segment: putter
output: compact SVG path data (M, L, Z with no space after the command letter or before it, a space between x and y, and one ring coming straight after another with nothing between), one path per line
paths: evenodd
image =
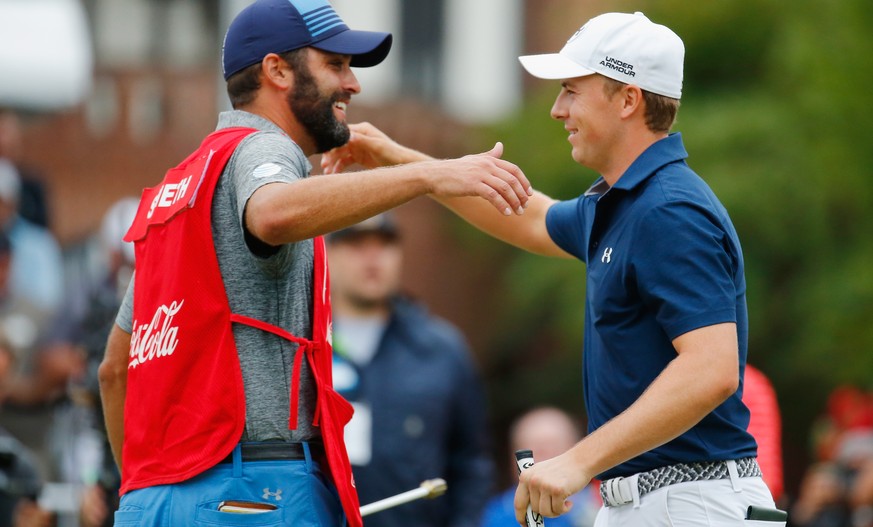
M444 479L437 478L423 481L418 488L414 489L362 506L360 509L361 516L363 517L416 500L424 498L428 499L432 499L442 495L447 491L447 485Z
M516 460L519 476L522 471L528 469L534 464L533 454L531 450L517 450L515 453ZM532 511L530 503L527 508L527 511L525 519L527 527L544 527L544 521L541 515Z

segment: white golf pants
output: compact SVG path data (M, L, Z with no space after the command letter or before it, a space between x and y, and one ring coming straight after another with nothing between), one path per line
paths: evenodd
M670 485L636 498L634 502L616 507L601 507L593 527L784 527L786 522L748 520L744 519L749 505L771 508L775 507L771 494L761 478L751 477L681 483Z

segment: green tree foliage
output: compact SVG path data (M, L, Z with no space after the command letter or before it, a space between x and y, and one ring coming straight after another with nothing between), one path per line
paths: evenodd
M750 359L773 379L783 408L786 442L803 443L794 450L804 451L810 421L823 407L826 394L839 382L873 386L873 143L873 105L869 94L873 79L873 11L866 0L780 2L773 0L693 3L685 0L662 0L658 2L617 2L610 9L627 11L644 10L650 18L673 28L686 43L686 74L683 101L676 129L682 132L690 154L689 163L712 186L730 212L744 245L751 326ZM521 407L527 397L576 408L580 393L582 310L584 299L584 266L577 262L554 262L485 244L488 251L499 251L507 262L503 287L508 297L485 365L500 406ZM522 166L536 188L562 200L583 192L597 175L573 163L562 125L547 116L559 83L537 81L537 91L520 113L488 133L506 143L506 157ZM501 372L521 371L501 378Z

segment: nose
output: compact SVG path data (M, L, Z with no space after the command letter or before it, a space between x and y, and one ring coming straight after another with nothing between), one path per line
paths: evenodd
M354 73L351 68L347 66L346 69L346 73L343 79L343 88L347 91L356 94L360 93L361 87Z
M556 120L562 120L566 119L567 115L566 105L562 101L564 93L563 88L561 92L557 97L550 111L551 117Z

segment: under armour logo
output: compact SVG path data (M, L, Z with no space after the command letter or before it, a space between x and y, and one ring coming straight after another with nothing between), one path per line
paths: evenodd
M606 263L610 263L612 253L614 248L608 247L604 250L601 260L601 262Z
M568 39L567 43L573 42L576 38L580 37L579 36L585 28L587 24L585 25L584 25L579 29Z
M282 500L282 489L280 488L275 492L271 492L269 488L264 488L262 498L265 499L275 498L276 502Z

